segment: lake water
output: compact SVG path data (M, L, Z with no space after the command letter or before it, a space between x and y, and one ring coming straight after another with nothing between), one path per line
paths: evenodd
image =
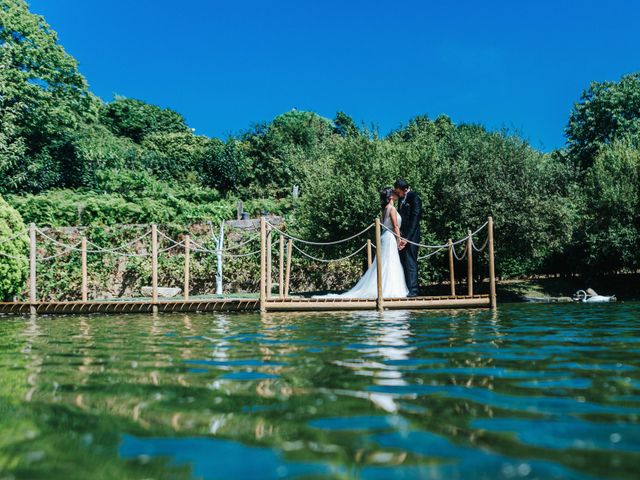
M274 478L443 479L541 479L640 478L640 303L606 305L501 305L497 313L484 310L319 314L226 314L87 316L0 318L0 479L270 479Z

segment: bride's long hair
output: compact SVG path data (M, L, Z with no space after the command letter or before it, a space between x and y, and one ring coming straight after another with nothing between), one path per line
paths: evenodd
M393 188L391 187L385 187L380 190L380 198L381 210L383 213L385 209L391 200L394 194L395 193Z

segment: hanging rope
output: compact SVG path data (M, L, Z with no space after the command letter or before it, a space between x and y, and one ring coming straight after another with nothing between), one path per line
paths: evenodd
M356 255L361 252L366 247L366 243L361 247L347 256L336 259L324 259L317 257L311 255L305 252L301 249L293 242L293 248L299 252L306 257L313 260L325 263L331 263L343 261L348 259Z
M110 248L103 248L87 239L87 244L96 248L86 250L87 253L109 253L127 257L138 257L149 256L149 253L138 254L125 252L121 251L122 248L130 247L132 245L142 240L151 234L151 230L141 236L127 243L112 249ZM80 251L82 250L76 247L81 244L71 245L63 243L49 236L40 229L35 230L46 239L63 248L70 250Z
M23 260L27 256L26 252L24 256L16 256L5 253L0 251L0 256L2 256L16 260Z
M487 238L482 246L478 248L475 244L472 237L471 242L472 246L475 251L480 252L484 250L488 244L488 236Z
M266 222L273 230L290 239L295 242L297 242L309 245L321 246L330 245L334 245L344 243L358 237L362 235L375 226L373 224L370 225L363 230L347 238L335 241L327 242L314 242L294 237L284 232L268 222Z
M458 256L458 255L455 248L455 244L453 244L452 247L452 251L454 256L457 260L461 261L465 259L467 254L467 247L466 245L462 255L460 256Z
M445 249L448 245L446 246L444 246L428 254L418 257L417 260L423 260L428 258L436 254Z
M22 231L15 234L10 237L4 239L0 241L0 245L6 243L15 239L23 235L25 235L28 233L28 229L26 229Z
M76 250L80 250L75 248L76 247L82 243L80 242L76 244L77 245L67 247L66 249L61 252L45 257L38 258L40 259L38 260L45 261L50 260L56 258L69 254L71 251Z

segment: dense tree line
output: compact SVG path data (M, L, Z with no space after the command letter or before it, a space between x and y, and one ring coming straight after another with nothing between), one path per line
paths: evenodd
M423 232L428 243L464 236L468 228L481 224L490 213L496 220L499 274L506 276L568 272L636 270L640 261L640 74L625 75L617 82L593 82L573 108L566 129L567 147L549 154L538 151L517 136L502 132L491 132L478 125L456 125L448 118L419 116L385 136L358 126L342 111L330 120L311 112L291 111L225 140L195 135L178 112L120 96L106 103L92 94L74 59L60 46L56 34L42 17L30 13L24 0L0 0L0 193L8 203L2 209L16 208L25 222L59 225L159 222L176 223L231 217L235 199L254 200L248 204L254 215L265 209L287 215L292 229L320 240L345 236L358 231L377 214L377 190L398 176L407 177L424 198ZM443 276L445 264L435 259L423 271L424 278L437 279ZM292 185L300 185L300 200L291 200Z

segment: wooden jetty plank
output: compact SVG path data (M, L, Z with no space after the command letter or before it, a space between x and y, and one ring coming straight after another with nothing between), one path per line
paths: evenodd
M192 299L181 299L158 300L155 304L152 300L131 300L115 301L111 300L38 302L34 305L29 302L0 302L0 314L29 314L33 305L38 314L82 314L105 313L151 313L156 305L159 312L259 312L261 305L260 299L237 298L209 299ZM373 310L378 307L377 299L312 298L304 297L288 297L286 298L273 298L263 303L267 311L315 311L364 310ZM470 296L444 296L401 298L384 298L385 309L469 308L474 307L489 307L491 303L490 295L477 295Z

